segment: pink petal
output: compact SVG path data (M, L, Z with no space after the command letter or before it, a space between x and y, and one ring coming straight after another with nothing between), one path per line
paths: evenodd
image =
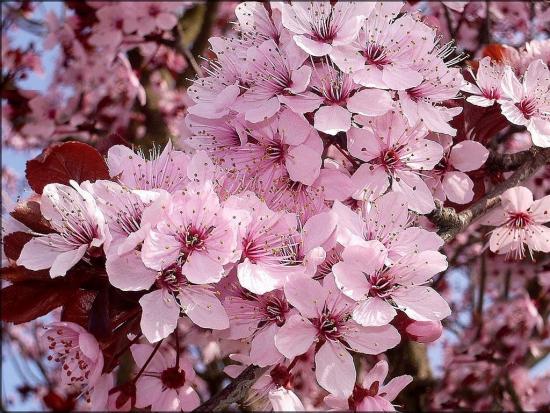
M363 68L353 72L353 80L363 86L368 87L384 89L388 87L382 79L383 74L382 70L373 65L368 65Z
M152 354L154 347L149 344L133 344L130 348L132 355L137 367L139 368L143 367L146 362ZM161 353L158 353L153 356L148 365L149 371L154 372L160 372L168 367L164 358Z
M106 265L106 269L109 281L112 285L124 291L136 291L149 289L155 281L156 277L156 271L146 268L140 258L139 251L132 251L122 256L115 255L107 258Z
M316 95L311 92L305 92L298 95L280 95L279 98L280 103L285 105L289 108L296 113L301 114L313 112L315 110L322 104L323 100L322 98Z
M543 225L537 225L535 224L530 226L526 231L526 242L528 246L532 249L536 251L546 252L550 252L550 228Z
M168 411L176 411L181 410L180 407L178 393L173 389L163 389L160 395L151 405L151 410L159 412Z
M411 254L417 254L421 251L433 250L436 251L442 247L444 242L441 237L434 232L428 231L419 227L408 227L399 233L394 241L391 245L390 254L394 254L400 256L405 256Z
M384 399L388 401L388 402L392 402L403 389L414 380L410 375L403 375L394 378L385 385L380 388L380 392L384 392L385 394Z
M142 246L141 257L146 266L154 270L160 271L175 262L180 252L181 245L173 236L155 231L150 231Z
M384 114L393 108L393 100L389 92L383 90L373 89L366 89L356 93L348 99L347 106L348 110L354 113L357 113L368 116L379 116Z
M200 327L221 330L229 328L229 319L222 304L213 292L201 287L195 286L188 286L181 291L178 297L182 310L194 323Z
M340 170L326 168L326 160L325 163L325 167L320 170L319 177L313 185L324 188L324 196L326 201L336 201L334 200L342 201L351 196L353 189L353 185L350 177Z
M531 216L535 222L540 223L545 223L550 221L550 194L538 200L534 201L529 210Z
M242 287L243 287L256 294L263 294L283 286L284 281L284 276L281 272L277 273L266 266L261 264L253 264L247 257L243 262L238 265L237 270L237 276Z
M60 276L65 276L66 272L79 262L86 253L89 246L85 244L77 248L77 249L60 253L54 260L50 269L50 277L54 278Z
M368 296L370 285L364 273L356 265L344 262L338 262L331 268L334 275L335 281L339 289L347 296L357 301L363 300Z
M465 173L458 171L452 171L445 174L442 180L442 186L448 199L453 202L459 204L464 204L468 203L472 200L474 195L473 188L474 185L472 180Z
M370 241L363 241L355 245L347 246L342 253L342 257L346 263L356 267L366 274L370 274L382 268L387 256L387 251L383 244L377 240L372 240Z
M279 125L278 127L279 133L282 137L285 143L291 145L299 145L304 143L312 130L312 128L308 121L302 116L288 109L284 109L279 116Z
M382 361L377 362L373 368L366 374L361 384L363 388L369 389L374 382L379 382L380 386L384 382L387 376L388 372L388 363L384 360L380 360Z
M433 196L426 184L420 177L418 174L408 171L402 171L396 171L396 176L392 181L392 190L399 192L405 196L410 209L421 214L426 214L432 211L435 207Z
M405 312L412 319L421 321L442 320L450 315L451 311L446 301L432 288L424 286L400 288L391 295L397 306Z
M322 161L321 158L321 154L312 149L308 146L304 145L300 145L290 149L285 159L285 164L289 173L290 178L294 181L301 182L306 185L311 185L319 175Z
M431 279L434 275L447 269L448 265L446 256L436 251L427 250L412 255L408 255L402 258L393 265L390 270L395 279L396 282L407 285L418 284L422 284Z
M370 326L383 326L389 324L397 314L394 308L384 300L377 297L371 297L361 302L354 310L352 316L354 321L363 326L369 327Z
M385 147L383 141L374 135L374 134L370 129L358 128L352 127L347 134L348 149L353 156L367 162L372 160L378 157Z
M180 312L180 307L172 296L160 290L156 290L143 296L139 301L142 308L142 314L140 326L143 333L149 342L154 343L166 337L174 331L176 327Z
M253 123L257 123L266 120L270 118L278 112L280 108L280 103L278 97L272 97L262 104L258 104L256 103L254 108L248 109L245 114L245 120ZM201 114L196 114L199 116Z
M319 109L317 111L314 116L314 127L320 131L331 135L335 135L339 132L345 132L349 130L351 126L351 113L346 109L340 106L335 105L331 106L323 106Z
M533 195L531 191L527 188L522 186L517 186L507 190L501 195L501 199L502 205L505 211L510 212L526 212L530 208L533 203Z
M141 408L145 408L156 402L157 398L161 395L163 387L162 381L157 378L153 377L142 376L138 380L136 384L136 407ZM149 355L152 351L152 347L147 350Z
M332 49L331 45L326 43L320 42L302 35L294 35L293 38L296 44L301 48L307 53L312 56L324 56L329 53Z
M391 325L388 325L376 327L365 327L357 325L346 334L345 339L354 351L366 354L371 354L376 355L396 346L400 342L401 337L396 328Z
M305 65L300 68L296 70L292 71L291 77L291 81L292 85L289 89L289 91L295 94L299 94L305 91L310 81L312 70L310 66Z
M284 359L275 346L274 338L279 329L279 327L274 323L270 324L255 335L251 343L250 352L250 359L253 364L263 367L276 364Z
M423 76L416 70L406 67L389 64L383 67L382 74L382 80L387 87L394 90L405 90L419 85L423 80Z
M305 319L299 315L295 314L288 318L286 322L279 330L275 336L275 345L281 354L290 359L305 353L312 345L317 334L317 330L309 320Z
M454 145L451 151L449 161L457 169L463 172L469 172L480 168L486 161L489 155L489 151L485 146L478 142L467 140Z
M179 389L178 393L180 404L180 409L185 412L190 412L197 408L200 404L200 399L196 391L189 385L185 385L184 387Z
M294 277L284 284L284 289L285 295L289 303L293 305L302 315L308 318L314 318L321 312L327 293L323 287L316 281L312 279L304 277Z
M304 411L306 410L302 403L293 391L281 387L274 389L269 391L268 396L274 411Z
M212 258L204 252L198 251L189 255L182 268L183 272L189 281L196 284L201 284L214 283L220 281L224 274L224 269L222 264L218 261Z
M354 186L354 191L352 195L354 199L363 200L371 200L376 198L385 192L389 185L389 177L383 167L374 167L368 164L362 164L357 170L352 177L352 182Z
M349 397L352 393L356 378L356 373L353 358L341 343L336 342L326 341L315 355L315 374L319 385L334 395L341 397Z
M335 243L337 225L338 217L331 211L330 211L320 213L309 218L303 227L304 239L304 251L308 252L321 245L327 251L333 247Z

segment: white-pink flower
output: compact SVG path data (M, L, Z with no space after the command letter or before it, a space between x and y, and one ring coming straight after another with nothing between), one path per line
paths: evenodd
M479 61L477 75L473 75L475 82L475 84L467 82L462 88L462 90L472 94L466 100L470 103L477 106L486 107L492 106L497 100L501 99L502 95L502 88L501 84L504 73L504 66L498 63L493 63L490 57L485 57Z
M378 241L369 241L365 243L346 247L342 253L343 261L334 265L333 271L337 286L346 295L359 303L354 309L352 314L353 320L364 326L380 326L388 324L397 314L396 308L403 311L412 319L421 321L440 320L450 315L451 311L445 300L433 289L424 285L436 274L446 269L448 264L444 255L436 251L423 251L402 256L390 265L386 265L386 253Z
M290 359L305 353L315 344L315 373L318 383L331 393L341 397L349 397L352 393L356 379L356 372L352 357L348 350L366 354L378 354L397 345L401 339L396 329L390 325L379 327L364 327L349 319L355 303L337 290L333 277L326 276L322 285L313 279L297 277L286 283L284 289L286 298L300 313L290 317L275 337L275 345L281 353Z
M377 363L368 373L366 373L360 384L356 384L354 388L353 393L349 398L343 398L332 395L327 396L324 400L328 407L341 411L348 410L360 412L387 412L396 411L392 403L402 389L413 381L412 377L408 375L403 375L395 377L386 384L383 384L388 374L388 363L383 360Z
M492 231L489 243L491 251L509 255L519 259L525 256L525 246L531 254L533 251L550 252L550 228L543 224L550 222L550 196L534 201L532 192L527 187L519 186L507 190L501 196L501 204L483 218L482 223L499 227Z
M511 122L517 125L526 126L531 135L532 140L534 145L542 147L550 147L550 72L546 64L542 60L538 59L530 63L523 77L523 83L520 83L516 76L510 67L506 66L502 83L503 97L499 101L504 116Z
M79 325L71 322L55 322L46 326L46 331L42 334L42 339L49 349L54 354L48 355L48 360L52 360L63 365L60 374L62 384L71 388L77 393L88 390L93 387L101 375L104 363L103 354L95 337Z
M59 184L49 184L44 187L40 205L42 215L49 221L56 233L36 236L24 245L17 263L31 270L41 270L50 268L50 277L63 276L87 254L93 256L100 253L99 247L101 247L106 238L106 227L104 217L92 195L83 189L75 182L71 180L71 186Z
M135 407L144 408L151 406L152 411L191 411L200 405L200 398L191 385L194 381L196 374L191 363L182 355L178 356L172 348L162 348L153 355L136 383L136 400ZM148 360L154 349L152 345L144 344L133 344L131 348L132 355L138 368L142 368Z
M283 3L282 8L282 23L285 28L294 33L293 39L296 44L311 56L324 56L331 53L333 47L350 44L355 40L361 28L365 15L368 15L375 5L371 3L351 2L337 2L333 5L329 2L316 2L312 1L302 2L298 1L291 4Z
M364 118L364 128L352 128L348 133L348 149L353 156L365 162L357 170L352 177L354 188L353 198L361 200L372 200L383 194L391 186L392 191L399 192L404 195L410 209L421 214L429 213L435 206L431 192L422 178L423 171L432 170L442 157L443 151L441 145L433 141L426 139L427 131L421 124L417 124L413 127L409 126L402 113L392 111L385 115L374 118Z
M452 146L452 137L445 135L438 135L437 141L444 147L444 154L441 160L428 175L426 182L433 192L434 197L442 201L448 199L452 202L459 204L465 204L472 201L474 194L473 190L474 184L471 178L465 173L479 169L485 162L489 155L488 149L480 143L472 140L464 140Z

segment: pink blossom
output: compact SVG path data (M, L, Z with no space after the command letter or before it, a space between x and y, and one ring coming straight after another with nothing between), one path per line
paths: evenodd
M356 41L350 44L338 47L331 53L331 57L341 70L348 73L353 73L353 79L362 86L386 89L402 90L418 86L424 77L414 66L417 54L434 45L434 32L424 24L415 20L409 15L397 17L403 5L399 2L379 2L375 6L363 23L363 27Z
M374 116L382 115L393 107L393 101L389 92L375 89L368 89L358 90L358 85L353 82L352 75L342 72L328 63L314 69L314 73L311 83L311 88L322 96L323 104L315 113L314 120L314 127L318 130L334 136L337 132L346 132L351 128L353 112L363 115Z
M474 184L471 178L465 173L479 169L485 162L489 155L488 149L480 143L472 140L465 140L452 146L452 138L447 135L439 135L437 141L444 147L444 155L440 162L435 166L434 170L429 173L429 178L425 180L434 193L434 197L442 201L448 199L452 202L459 204L465 204L472 201L474 194L473 190Z
M499 226L492 231L489 243L491 251L498 253L504 253L519 259L524 258L526 245L530 253L533 251L550 252L550 229L544 224L550 221L550 196L546 196L534 202L532 193L527 187L519 186L507 190L501 196L501 205L496 208L483 218L484 225Z
M300 94L306 91L309 84L312 70L310 66L303 64L308 56L292 42L280 47L272 40L267 40L258 46L254 45L247 49L246 60L246 68L245 77L250 85L239 100L235 109L244 114L247 121L255 123L266 120L276 114L281 107L281 103L285 103L285 96L301 98Z
M378 241L369 241L363 244L346 247L342 253L343 261L334 265L333 271L337 285L345 295L360 303L352 312L353 319L358 323L364 326L380 326L388 324L397 314L395 308L402 310L412 319L420 321L440 320L450 315L451 311L445 300L433 289L424 285L436 274L447 269L447 262L444 255L435 251L422 251L418 253L405 255L389 265L384 265L386 261L386 252Z
M492 106L496 101L501 99L502 95L502 88L501 84L504 73L504 67L500 64L492 62L490 57L485 57L479 61L479 65L476 76L472 74L476 84L466 83L462 88L462 90L472 94L465 100L477 106L486 107Z
M235 12L239 24L238 28L243 34L245 38L250 38L252 42L256 43L267 39L271 39L279 45L281 36L286 34L283 30L280 11L275 8L272 4L270 14L263 3L254 1L246 1L237 5Z
M295 215L282 212L274 212L268 208L266 204L258 199L255 195L248 192L229 198L227 205L234 208L245 208L251 212L249 225L241 227L242 232L240 235L242 255L242 262L238 264L237 275L240 285L255 294L263 294L281 287L286 279L296 269L285 264L294 258L291 254L294 250L288 246L296 232L297 223Z
M334 46L340 46L352 43L356 38L361 28L364 17L373 9L373 4L364 4L353 2L347 2L331 4L327 2L311 2L296 2L282 5L282 23L286 29L294 33L293 39L296 44L311 56L324 56L331 53Z
M344 410L374 412L396 411L391 402L396 398L400 391L414 380L410 375L397 376L384 385L384 381L388 373L388 363L383 360L377 363L364 377L361 384L356 384L354 388L353 393L349 398L344 398L333 395L325 396L324 402L331 408L337 410Z
M63 276L84 257L100 254L99 250L106 238L106 231L105 220L92 195L83 189L75 182L71 180L71 186L59 184L49 184L45 186L40 205L42 215L49 221L55 232L51 234L36 236L25 244L17 263L31 270L41 270L50 268L50 277Z
M200 405L199 396L191 385L195 379L196 374L190 362L183 355L178 357L172 348L166 348L155 353L136 383L136 400L135 407L144 408L151 406L152 411L191 411ZM133 344L131 348L132 355L138 368L142 368L153 351L153 346L146 344Z
M123 145L116 145L111 147L108 152L107 163L109 167L110 175L120 183L131 189L142 190L163 189L169 192L173 192L179 189L183 189L188 181L187 172L187 166L189 162L189 156L181 151L174 150L170 140L161 152L156 147L149 152L148 157L142 152L135 152Z
M96 339L82 327L77 324L70 322L55 322L48 325L42 337L48 348L53 354L48 356L48 360L52 360L62 365L61 374L61 381L63 385L72 387L75 392L85 391L93 387L96 383L101 375L104 363L103 354Z
M519 81L508 65L505 69L502 83L503 97L499 102L504 116L512 123L518 125L526 126L531 135L532 140L534 145L542 147L550 147L550 118L548 113L550 105L550 72L546 64L542 60L538 59L530 63L523 77L523 84Z
M348 133L348 147L351 154L365 162L357 170L352 177L355 191L352 197L356 199L372 200L384 193L391 184L391 189L404 195L410 209L421 214L429 213L435 207L433 197L426 184L421 177L422 171L431 170L439 161L443 154L442 146L426 138L427 132L421 124L417 124L413 127L409 127L402 113L396 112L391 113L375 118L366 118L364 128L352 128Z
M281 290L276 290L260 295L248 292L236 285L233 288L235 295L231 294L224 299L224 306L229 316L231 325L230 334L231 339L251 338L250 357L250 362L262 367L279 363L284 359L275 346L274 341L275 336L290 314L290 306Z
M443 240L435 232L431 232L417 226L413 226L413 217L409 212L407 203L403 195L397 192L390 192L378 198L373 202L364 204L359 214L339 202L333 203L332 212L337 218L337 240L342 246L355 245L360 245L367 241L378 241L387 252L387 259L391 262L409 254L416 254L422 251L437 250L443 245Z
M159 30L166 31L171 29L177 24L178 16L187 5L184 1L178 3L163 1L156 1L154 2L141 2L136 4L131 10L133 14L133 18L125 20L124 28L126 32L131 33L136 32L140 36L144 36Z
M291 359L307 351L316 342L315 373L318 383L324 388L336 396L345 397L351 396L356 378L355 368L352 357L348 350L366 354L378 354L398 344L400 339L399 335L393 326L373 327L362 327L349 318L354 306L354 302L339 292L331 275L323 279L323 285L311 279L297 277L286 283L284 289L287 300L301 313L290 317L275 337L275 345L282 354Z

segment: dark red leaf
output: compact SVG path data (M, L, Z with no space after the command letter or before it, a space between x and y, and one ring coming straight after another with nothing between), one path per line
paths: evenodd
M54 232L48 221L41 215L39 198L37 197L18 203L14 210L10 213L13 218L27 226L30 229L36 232L45 234Z
M89 316L88 331L96 337L100 341L104 341L111 337L112 331L112 324L109 315L109 298L108 289L104 287L98 294L93 302Z
M89 145L79 142L65 142L51 145L47 148L36 158L27 162L26 171L26 176L30 186L36 193L42 193L44 187L50 183L59 183L68 185L70 180L74 180L79 183L88 180L94 181L100 179L109 179L109 175L107 166L103 157L96 149Z
M35 271L29 270L22 266L13 266L9 267L5 267L0 269L0 278L13 283L26 281L33 280L38 280L47 281L51 279L49 275L49 271L45 270Z
M106 156L110 148L115 145L125 145L123 146L131 147L130 143L123 137L117 133L113 133L106 138L99 141L96 147L99 152L103 155Z
M6 287L1 290L1 320L8 322L12 322L18 324L30 321L48 313L58 307L62 306L67 300L71 299L75 289L64 288L58 283L53 283L41 281L24 281Z
M88 328L89 320L89 314L95 299L98 293L95 291L80 289L75 292L74 298L64 304L61 315L61 320L75 323L80 325L85 328Z
M32 235L21 231L19 231L6 235L3 239L3 245L5 256L15 261L19 258L22 249L25 244L32 239Z

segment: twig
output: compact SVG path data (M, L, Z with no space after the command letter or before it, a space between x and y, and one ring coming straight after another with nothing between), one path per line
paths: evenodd
M454 208L443 207L441 203L436 203L436 208L428 217L431 221L439 227L439 234L445 242L451 241L454 237L465 229L476 219L496 206L500 204L500 195L505 191L525 181L544 165L550 163L550 148L539 148L535 147L530 150L527 159L516 171L510 178L498 185L491 191L468 208L459 213L456 212Z
M505 378L505 389L508 393L514 406L515 411L518 412L524 412L524 410L522 406L521 401L508 375L506 375Z
M266 367L261 368L257 366L250 365L236 378L225 388L216 395L192 411L196 412L225 411L233 403L240 402L244 397L250 388L268 368Z

